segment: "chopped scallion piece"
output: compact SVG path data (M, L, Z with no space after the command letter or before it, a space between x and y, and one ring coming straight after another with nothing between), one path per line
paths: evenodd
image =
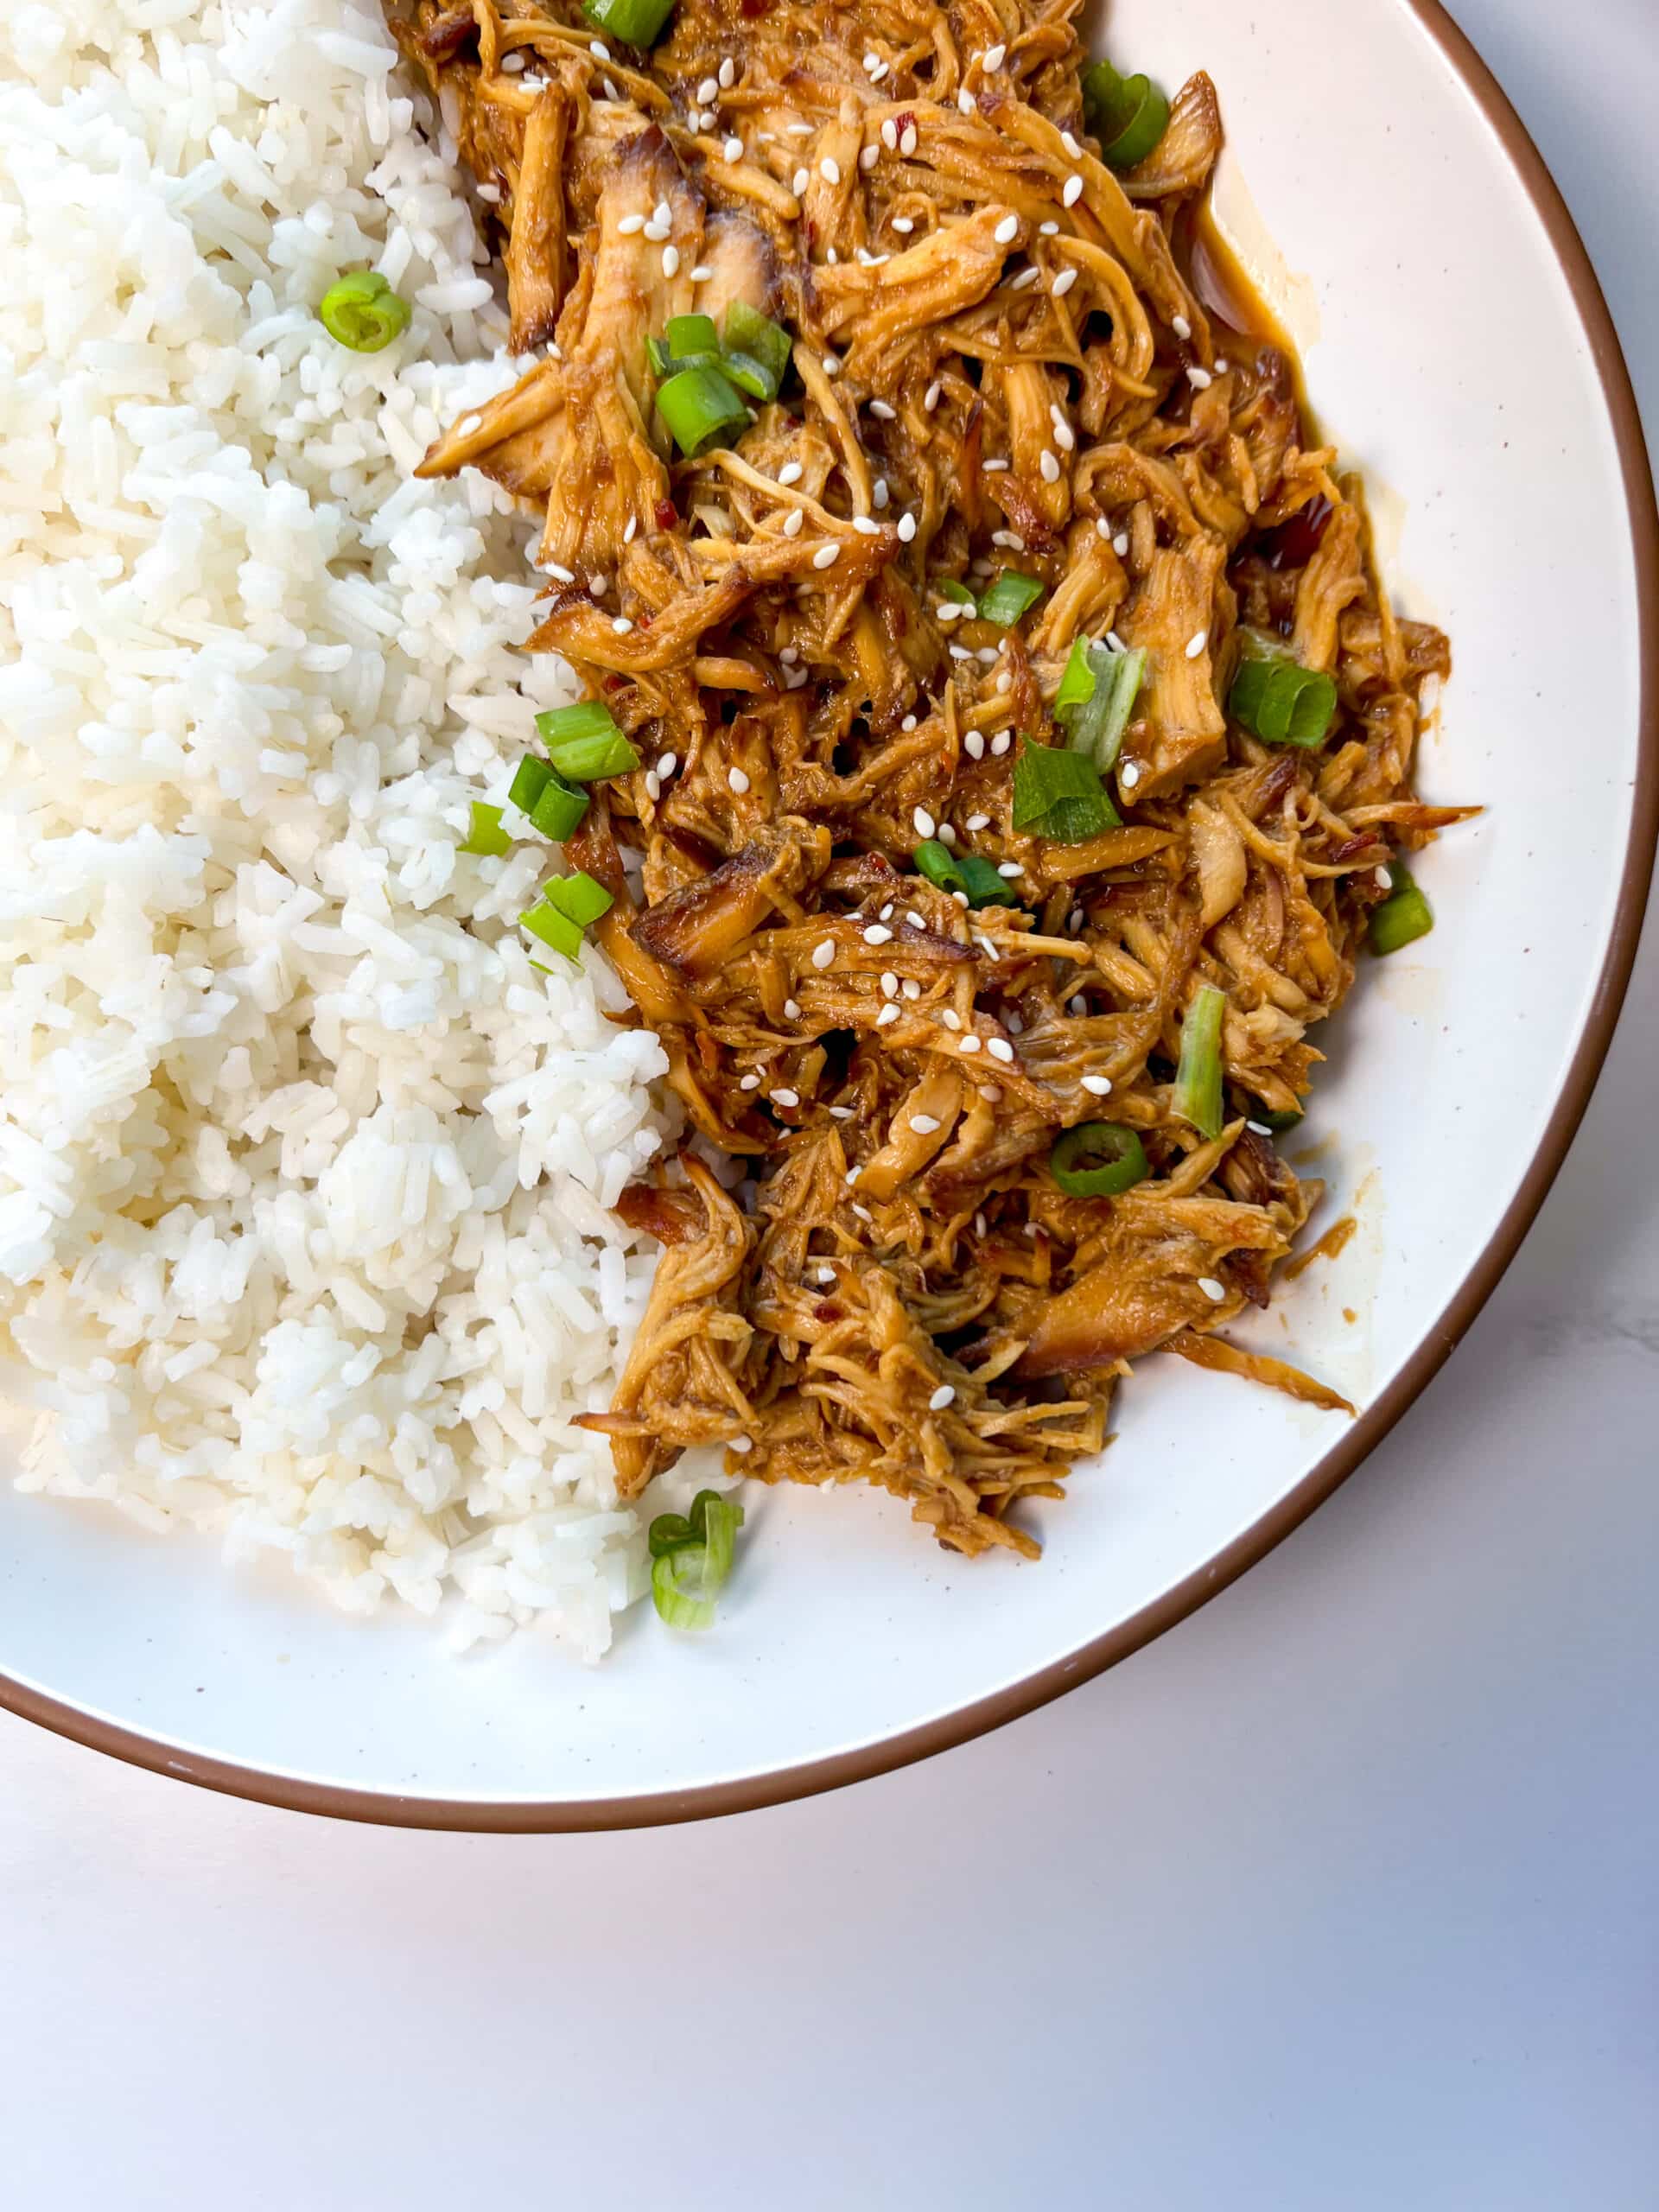
M1372 950L1380 956L1391 954L1428 934L1433 928L1433 912L1425 896L1403 863L1396 858L1389 865L1394 887L1389 896L1370 912L1368 933Z
M1172 1100L1172 1110L1210 1140L1218 1137L1224 1126L1222 1028L1227 1001L1225 993L1211 984L1201 987L1186 1011L1182 1027L1179 1060Z
M719 369L700 366L678 372L658 387L656 403L665 423L683 454L691 457L721 433L747 421L748 410L741 395Z
M511 850L512 840L501 826L502 807L475 801L471 801L471 829L467 838L457 848L461 852L477 856L499 857Z
M1156 148L1168 125L1170 111L1166 96L1142 73L1122 79L1109 61L1100 61L1084 73L1082 91L1087 122L1101 144L1103 162L1117 171L1132 168Z
M940 597L948 601L977 610L977 603L972 592L957 580L947 580L938 584Z
M543 885L541 897L582 929L603 917L615 903L611 894L595 879L584 871L576 871L568 877L555 877Z
M654 1558L652 1573L653 1604L660 1618L667 1625L692 1632L705 1630L713 1625L717 1611L712 1597L705 1594L708 1547L691 1543L675 1546Z
M666 1514L655 1516L649 1524L647 1537L649 1550L653 1559L665 1556L668 1553L699 1541L687 1516L676 1514Z
M552 772L544 761L536 755L526 755L520 762L515 772L509 791L509 801L526 816L532 815L537 803L548 785Z
M535 829L556 842L564 842L578 827L589 804L588 794L550 769L537 798L528 813Z
M716 1592L729 1576L734 1560L736 1531L745 1522L745 1508L715 1491L705 1489L696 1494L688 1519L695 1537L706 1543L709 1553L707 1573Z
M1009 883L1000 875L995 867L979 855L956 853L935 838L916 847L912 858L918 871L937 887L950 893L963 892L975 908L992 904L1016 906L1020 903Z
M603 702L589 701L537 714L537 729L547 746L553 769L570 782L583 783L630 772L640 766L639 757Z
M1109 1197L1126 1192L1146 1179L1150 1171L1141 1141L1135 1130L1116 1123L1093 1122L1077 1126L1063 1134L1050 1155L1050 1173L1056 1185L1066 1196L1086 1198Z
M1014 571L1002 570L979 599L978 612L982 619L1005 628L1015 624L1042 596L1044 587L1039 580Z
M1299 1126L1306 1117L1302 1110L1272 1109L1259 1106L1250 1117L1275 1135L1283 1134Z
M673 10L675 0L583 0L583 12L590 22L620 41L639 48L649 48L657 41Z
M792 344L789 331L741 301L734 301L728 310L723 334L726 375L742 390L758 399L769 401L776 397L791 360Z
M1264 742L1312 749L1324 744L1338 709L1338 688L1330 675L1303 669L1287 646L1262 632L1251 630L1243 632L1244 654L1229 693L1228 709L1234 718Z
M411 309L378 271L362 270L340 277L324 295L318 308L319 320L339 343L359 353L376 353L385 348L409 326Z
M535 717L536 728L543 742L550 746L570 739L603 735L616 732L618 726L608 707L601 702L586 700L561 708L539 712Z
M1055 703L1055 715L1067 731L1068 748L1091 760L1103 776L1115 767L1144 678L1148 657L1143 649L1116 652L1103 644L1076 641Z
M715 1599L729 1576L734 1555L735 1533L745 1519L743 1507L707 1489L697 1493L689 1516L658 1516L650 1525L647 1540L652 1557L652 1594L657 1611L667 1624L683 1629L701 1630L711 1625L715 1616Z
M519 922L531 935L574 962L578 958L583 938L582 929L557 908L543 899L519 914Z
M1104 790L1094 763L1075 751L1027 743L1014 766L1013 825L1062 843L1079 843L1122 823Z

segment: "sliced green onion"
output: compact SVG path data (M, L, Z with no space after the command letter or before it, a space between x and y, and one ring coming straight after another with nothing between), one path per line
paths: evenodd
M341 277L325 292L318 309L319 319L336 341L358 353L376 353L385 348L409 326L411 309L379 272L365 270Z
M791 360L792 342L789 331L744 302L734 300L727 313L723 338L726 375L744 391L759 399L769 401L777 397Z
M543 785L528 815L535 829L556 842L564 842L578 827L590 804L588 792L568 783L563 777L549 769Z
M1433 916L1426 897L1404 864L1397 859L1389 863L1394 888L1388 898L1370 912L1369 934L1371 949L1379 955L1389 955L1430 933L1433 926Z
M982 595L977 605L980 618L1005 628L1014 625L1042 597L1044 588L1039 580L1017 572L1003 570Z
M1106 794L1094 763L1073 750L1027 744L1014 769L1013 823L1015 829L1033 829L1037 834L1061 843L1077 843L1121 824L1121 819Z
M955 853L938 839L925 841L916 848L912 857L918 871L937 887L949 893L963 892L975 908L992 904L1017 906L1020 901L1007 880L1001 876L994 865L977 855Z
M712 1591L718 1592L728 1577L734 1560L736 1530L744 1523L744 1507L710 1490L701 1490L694 1498L688 1519L694 1535L706 1544L709 1556L705 1571Z
M1303 1110L1271 1109L1259 1105L1250 1118L1276 1135L1286 1133L1300 1125L1305 1118Z
M1066 730L1069 748L1092 760L1102 775L1109 773L1116 765L1144 678L1148 657L1143 649L1116 652L1103 644L1077 640L1055 701L1054 712Z
M699 1541L687 1516L673 1514L656 1516L649 1524L647 1537L649 1550L653 1559L660 1558L673 1551Z
M550 746L550 758L556 771L569 782L584 784L632 772L640 767L640 758L626 737L615 728L607 734L562 740Z
M527 816L533 815L534 808L549 784L552 772L545 762L536 755L526 755L519 763L510 787L509 798L512 804Z
M671 317L664 327L664 334L672 358L684 362L702 352L718 356L721 348L719 334L712 319L705 314L696 313Z
M660 35L674 8L675 0L583 0L583 12L590 22L618 39L638 48L650 48Z
M601 918L615 904L611 893L586 871L577 871L568 876L553 878L543 886L541 898L582 929Z
M501 826L502 807L475 801L471 801L471 829L467 838L457 848L461 852L477 856L499 857L511 851L512 840Z
M1084 1123L1065 1132L1053 1148L1049 1163L1051 1177L1065 1196L1087 1198L1110 1197L1124 1192L1146 1179L1150 1171L1141 1138L1133 1129L1109 1122Z
M1319 747L1328 734L1338 708L1337 685L1329 675L1303 669L1288 647L1263 632L1249 630L1243 632L1244 655L1228 695L1228 711L1263 742L1310 748Z
M586 700L561 708L538 712L535 718L537 730L548 747L571 739L603 735L616 732L618 726L608 707L601 702Z
M941 597L948 601L977 610L977 604L973 592L957 580L948 580L940 583L938 588Z
M518 915L520 925L543 943L575 962L578 957L584 938L582 928L555 906L543 899Z
M1225 993L1213 985L1201 986L1185 1014L1182 1028L1179 1060L1172 1100L1172 1110L1210 1140L1218 1137L1224 1126L1222 1029L1227 1002Z
M1155 148L1167 128L1170 111L1166 96L1143 73L1122 79L1109 62L1102 60L1083 73L1082 90L1086 118L1102 148L1102 159L1109 168L1121 170L1134 167Z
M702 1630L712 1626L717 1611L712 1596L706 1595L708 1548L693 1542L675 1547L654 1558L652 1573L653 1604L664 1624L685 1630Z
M683 454L691 457L711 440L749 418L743 397L721 371L708 366L679 371L658 388L657 403L665 424Z

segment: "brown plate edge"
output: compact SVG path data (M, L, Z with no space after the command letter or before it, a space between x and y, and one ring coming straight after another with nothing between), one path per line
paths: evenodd
M1659 841L1659 513L1643 428L1623 351L1590 257L1558 187L1520 118L1477 50L1438 0L1405 0L1476 99L1538 213L1567 278L1599 373L1621 461L1636 569L1640 637L1642 741L1628 845L1614 921L1592 1010L1536 1157L1489 1243L1428 1336L1354 1428L1289 1494L1211 1561L1140 1611L1071 1655L1001 1691L894 1737L798 1766L688 1790L583 1802L496 1802L422 1798L309 1782L199 1756L82 1712L0 1674L0 1707L66 1738L164 1777L279 1808L389 1826L488 1833L588 1832L714 1818L793 1801L874 1777L959 1745L1043 1706L1128 1656L1197 1610L1281 1542L1353 1472L1427 1388L1477 1317L1517 1252L1563 1162L1599 1077L1635 964Z

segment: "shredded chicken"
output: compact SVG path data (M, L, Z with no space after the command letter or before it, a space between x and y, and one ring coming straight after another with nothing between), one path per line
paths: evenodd
M883 1484L957 1551L1039 1548L1014 1512L1103 1443L1111 1392L1133 1360L1161 1350L1332 1406L1336 1394L1214 1333L1269 1291L1321 1192L1282 1158L1264 1122L1299 1111L1392 858L1459 815L1419 804L1410 781L1427 681L1450 671L1445 638L1395 615L1378 580L1359 488L1307 435L1283 345L1224 319L1195 271L1191 229L1223 140L1215 87L1199 74L1178 94L1162 143L1126 176L1103 167L1084 120L1077 0L685 0L653 52L612 51L569 0L388 0L398 34L479 183L501 251L515 346L538 355L519 385L435 445L423 474L480 470L543 517L540 563L553 581L533 649L563 653L631 737L645 766L601 787L569 851L618 900L596 934L667 1050L694 1148L623 1201L665 1249L607 1431L626 1496L693 1445L725 1444L733 1472ZM1070 845L1014 828L1012 774L1022 750L1063 742L1052 708L1073 641L1109 637L1149 657L1114 780L1123 826ZM742 302L794 337L791 380L728 443L680 459L658 411L646 340L676 316ZM1225 711L1245 623L1336 679L1338 717L1323 747L1269 747ZM1183 1013L1205 984L1225 992L1226 1127L1208 1141L1173 1110ZM1061 1133L1105 1118L1139 1135L1151 1172L1116 1198L1068 1198L1049 1168ZM1001 867L1020 903L973 909L913 871L913 849L934 836ZM1004 630L944 594L1009 566L1041 582L1041 603Z

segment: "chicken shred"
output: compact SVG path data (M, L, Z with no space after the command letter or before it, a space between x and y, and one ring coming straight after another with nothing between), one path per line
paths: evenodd
M1387 866L1464 811L1421 805L1411 781L1427 683L1450 673L1445 637L1395 615L1378 575L1360 488L1308 435L1287 353L1268 326L1236 327L1197 275L1187 242L1223 142L1220 102L1202 73L1178 92L1161 144L1121 178L1100 161L1081 103L1077 0L874 6L872 0L685 0L649 54L599 40L572 0L387 0L393 28L484 193L518 350L537 356L515 388L439 439L422 473L483 472L539 518L550 588L532 647L562 653L629 735L645 766L605 785L569 850L618 899L595 934L666 1049L692 1141L620 1209L664 1243L652 1299L612 1408L590 1418L611 1439L624 1497L695 1445L725 1444L734 1474L885 1486L949 1548L1037 1553L1022 1503L1060 1498L1072 1462L1102 1446L1116 1383L1156 1351L1341 1408L1335 1392L1215 1333L1269 1292L1321 1192L1286 1161L1264 1122L1300 1113L1319 1056L1312 1032L1345 997ZM1013 771L1023 749L1060 741L1052 709L1073 641L1108 637L1149 657L1113 784L1122 825L1071 846L1014 827ZM728 443L680 458L658 412L647 341L673 317L741 302L791 334L792 378ZM1245 623L1336 679L1338 719L1322 747L1269 747L1225 711ZM1174 1111L1182 1015L1203 985L1224 991L1227 1126L1208 1141ZM1049 1169L1061 1133L1107 1118L1140 1137L1148 1177L1115 1198L1067 1197ZM1002 868L1019 903L968 908L912 868L913 849L936 836ZM1039 604L1006 629L959 603L1006 567L1040 583Z

